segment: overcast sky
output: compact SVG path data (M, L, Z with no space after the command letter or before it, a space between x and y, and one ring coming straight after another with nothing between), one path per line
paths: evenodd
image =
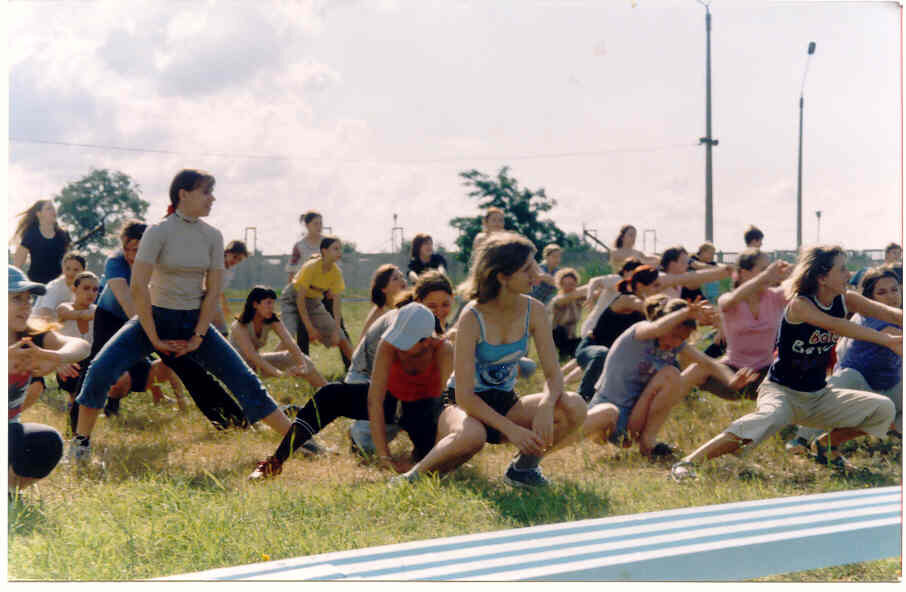
M9 127L8 218L96 168L118 169L137 180L151 206L149 222L164 214L169 182L181 167L202 167L217 176L216 201L210 220L228 240L242 237L245 226L257 227L257 246L267 254L287 253L301 233L298 215L309 208L321 211L332 231L367 252L389 249L393 212L408 237L426 231L448 247L456 237L448 219L477 211L456 173L473 168L492 174L505 164L524 187L545 189L559 204L549 215L567 232L581 232L583 223L610 243L620 224L631 223L641 229L656 229L658 250L679 242L693 250L704 238L704 151L697 139L705 135L704 8L694 0L455 1L401 0L282 2L94 2L74 1L8 2ZM816 210L821 210L821 239L855 249L880 248L901 236L900 13L895 3L713 1L712 68L714 160L715 241L721 250L740 250L744 226L753 222L765 231L767 249L794 248L798 103L809 41L818 42L805 83L803 239L816 241ZM81 144L131 149L91 148L34 142Z

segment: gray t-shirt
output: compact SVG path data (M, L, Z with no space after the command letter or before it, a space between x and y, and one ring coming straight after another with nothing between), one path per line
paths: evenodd
M369 328L364 337L353 353L349 369L344 382L349 383L360 383L369 382L374 362L381 337L392 324L398 309L393 309L380 316Z
M163 221L147 228L141 240L135 260L154 265L150 283L151 302L154 306L177 310L192 310L200 308L204 293L204 279L208 270L224 270L223 239L220 231L199 219L186 218L177 212L167 217Z
M676 365L676 356L685 347L685 343L672 350L665 350L658 348L656 339L646 340L635 339L636 325L623 332L614 342L607 355L603 371L595 386L595 394L592 404L609 402L621 407L632 408L651 379L661 368L670 365Z

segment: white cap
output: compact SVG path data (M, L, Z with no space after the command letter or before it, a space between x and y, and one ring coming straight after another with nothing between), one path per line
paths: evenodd
M397 348L405 351L410 349L423 339L433 335L436 323L434 314L422 304L413 302L402 307L398 312L392 324L382 335L382 339Z

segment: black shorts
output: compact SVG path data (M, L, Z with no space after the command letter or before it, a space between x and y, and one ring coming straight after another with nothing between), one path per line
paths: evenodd
M22 477L39 479L47 476L59 462L63 453L63 441L61 436L54 428L42 424L30 423L8 422L8 455L9 463L16 475Z
M505 416L518 401L519 397L514 391L507 391L496 389L492 389L474 393L496 412L501 415ZM484 424L487 434L487 442L491 444L498 444L504 441L503 435L496 429ZM441 397L443 406L451 405L455 405L455 393L454 389L447 389Z

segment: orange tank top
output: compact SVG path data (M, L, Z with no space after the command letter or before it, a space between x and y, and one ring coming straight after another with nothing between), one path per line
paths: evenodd
M437 361L436 357L424 372L415 375L406 373L398 362L391 363L386 390L399 400L409 402L424 399L439 397L442 389Z

